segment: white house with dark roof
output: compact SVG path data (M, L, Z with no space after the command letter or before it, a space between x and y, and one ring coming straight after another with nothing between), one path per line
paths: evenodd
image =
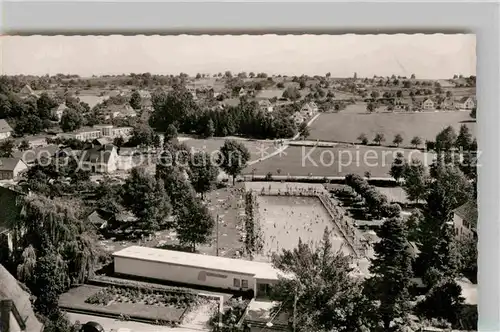
M59 105L51 110L52 115L59 121L61 121L62 116L65 110L68 109L68 108L65 103L63 103Z
M475 102L473 98L469 96L470 97L463 97L460 99L455 103L458 109L468 110L472 110L475 106Z
M273 106L271 102L269 100L265 99L266 100L260 100L258 101L259 109L262 111L271 113L272 111L273 113Z
M9 125L5 119L0 119L0 140L2 140L10 137L13 131L13 130L10 125Z
M110 173L116 171L118 168L118 155L116 147L110 144L102 146L98 146L83 150L79 162L80 166L82 170L90 171L96 173Z
M20 91L18 95L22 98L26 98L30 96L37 96L31 87L27 84L20 90Z
M318 107L315 102L310 102L303 105L300 112L305 116L307 117L311 117L315 115L318 111Z
M476 201L471 200L457 208L453 212L453 224L455 236L460 238L469 237L475 237L476 235L477 224L478 216L478 210Z
M0 180L11 180L17 178L22 172L27 170L29 166L19 158L0 158Z
M108 119L113 118L120 118L135 117L137 116L137 112L128 104L123 104L125 105L109 105L105 111L109 114L104 118Z
M54 144L35 148L29 150L23 151L17 151L13 153L13 157L21 160L29 167L33 166L37 161L47 159L52 159L60 150L59 146Z
M435 104L433 100L429 98L427 98L423 100L421 106L423 110L431 110L435 109Z

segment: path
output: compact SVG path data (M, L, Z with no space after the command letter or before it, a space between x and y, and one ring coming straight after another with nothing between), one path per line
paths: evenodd
M202 329L190 327L173 327L147 324L131 321L121 321L117 319L103 317L97 316L73 313L68 312L67 314L70 321L74 324L77 320L82 324L91 321L99 323L103 327L105 332L192 332L209 331L206 329Z
M284 144L278 149L269 154L264 157L260 158L256 160L250 161L247 164L247 166L250 166L259 162L261 162L268 159L280 154L284 153L284 152L289 146L289 142L297 140L301 133L297 133L293 138L289 139L285 139L283 140ZM319 117L320 113L318 113L312 118L308 121L307 126L309 126Z

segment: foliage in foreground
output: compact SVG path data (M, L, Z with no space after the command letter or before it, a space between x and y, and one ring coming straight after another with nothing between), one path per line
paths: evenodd
M289 317L293 317L295 312L295 325L297 331L367 331L370 324L367 318L372 309L366 298L362 293L362 284L351 275L352 270L349 265L349 259L340 252L334 252L330 237L330 233L326 228L322 242L315 248L308 244L299 241L297 248L290 250L285 250L273 259L274 263L278 268L286 273L294 273L295 279L282 278L273 288L271 298L282 303L276 309L288 313Z

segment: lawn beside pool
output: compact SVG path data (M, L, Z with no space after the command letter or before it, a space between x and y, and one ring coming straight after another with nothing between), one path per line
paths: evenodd
M243 170L243 174L248 175L265 175L269 173L276 175L306 176L310 175L315 176L344 176L351 173L363 175L368 171L372 177L389 177L388 173L395 157L398 152L402 153L407 160L412 159L417 159L422 161L425 165L430 165L435 157L431 154L422 152L417 150L399 149L383 147L372 147L355 145L357 146L324 148L297 146L290 146L281 155L277 155L263 161L247 167Z

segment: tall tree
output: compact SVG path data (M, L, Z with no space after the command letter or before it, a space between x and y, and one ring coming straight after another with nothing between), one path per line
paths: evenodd
M377 235L380 237L380 241L374 245L375 256L370 266L370 271L373 276L366 281L366 288L367 292L372 299L379 301L379 305L377 309L377 315L382 324L385 331L395 330L392 324L397 320L406 320L409 309L409 301L410 299L408 290L411 284L412 272L412 257L407 239L407 231L402 221L398 218L393 218L385 221L379 230Z
M162 180L166 191L170 197L172 206L173 213L176 214L185 206L189 206L195 198L196 193L190 182L186 179L185 172L180 167L172 165L168 163L161 163L157 165L156 174L156 178Z
M176 127L172 124L170 124L167 128L164 134L164 141L167 142L172 141L172 140L177 138L178 136L178 132Z
M189 160L189 169L188 173L192 184L196 192L200 193L203 199L205 193L209 191L213 188L219 174L219 170L214 161L208 153L204 152L195 152Z
M361 144L366 145L368 144L368 139L366 135L367 134L362 133L358 136L357 140L361 142Z
M470 117L474 119L476 119L477 113L477 107L475 107L471 110L470 115Z
M437 152L444 151L448 151L454 147L457 137L456 133L453 127L452 126L448 126L448 127L444 129L439 133L437 134L435 144L435 149Z
M20 151L25 151L30 149L30 145L27 139L23 139L18 147Z
M416 137L413 137L410 143L411 144L416 148L418 148L418 146L422 144L422 139L418 136L414 136Z
M453 217L453 210L466 202L471 198L472 186L465 176L457 167L450 165L445 165L437 169L434 175L435 178L429 185L428 193L426 197L426 204L423 211L424 217L420 224L419 231L419 239L418 243L420 252L418 259L418 273L424 277L428 285L431 287L444 277L451 277L456 275L458 265L456 252L453 246L453 229L450 225Z
M207 137L209 138L214 136L215 132L215 128L214 123L212 119L209 119L209 120L206 127L205 133L205 137Z
M302 137L307 138L310 134L309 128L307 124L307 122L302 122L299 126L299 133L300 133Z
M52 109L55 108L58 104L55 100L50 97L46 92L43 92L37 100L37 102L38 116L42 119L47 119L51 118L52 114Z
M9 138L0 142L0 157L7 158L12 157L13 149L14 151L15 144L14 140Z
M83 123L83 119L82 114L77 111L77 110L69 108L68 108L64 110L64 111L61 118L60 125L64 132L68 132L73 131L81 127Z
M137 110L141 109L142 105L142 98L139 92L138 91L134 91L131 96L129 103L132 108L136 110Z
M94 273L100 253L93 229L84 220L82 211L79 201L58 198L52 199L36 194L32 194L21 198L22 213L12 226L15 233L15 246L23 251L22 257L17 260L19 279L27 284L31 291L37 298L35 304L43 314L49 314L57 309L57 297L72 284L82 283Z
M385 137L383 133L377 133L374 138L373 141L379 145L381 145L381 143L385 141Z
M250 158L250 154L247 148L241 143L234 140L226 140L220 150L221 157L220 166L225 172L233 177L233 185L235 182L236 176L245 168L247 163Z
M371 102L368 103L366 108L369 113L371 113L375 111L377 107L375 103Z
M430 290L423 301L419 302L416 307L416 313L429 319L435 318L436 319L443 319L456 327L461 318L461 309L465 299L461 295L462 291L461 286L456 283L453 279L446 278L440 281L434 286Z
M284 250L273 258L274 265L286 274L293 274L294 278L281 277L278 282L273 288L271 294L271 299L279 301L279 306L275 310L288 313L290 317L294 317L294 327L297 332L322 331L349 331L358 332L369 330L371 306L362 293L362 286L358 280L352 277L352 270L350 266L348 257L339 251L335 252L331 240L331 234L326 228L320 245L314 247L299 240L297 247L292 250Z
M422 199L424 199L427 191L427 186L429 179L425 168L421 161L416 159L413 159L408 163L404 166L403 177L404 181L402 186L405 191L407 195L409 200L417 202Z
M130 209L138 219L139 229L147 234L150 234L166 226L166 221L172 211L169 197L166 192L162 179L158 180L153 176L146 174L144 168L133 168L130 175L126 181L123 190L123 199L124 205Z
M403 142L403 138L400 134L396 134L393 140L393 143L397 146L395 147L399 147L399 145Z
M159 131L165 131L170 124L177 124L182 125L187 118L198 110L198 107L193 98L192 94L185 88L177 88L167 94L165 93L153 94L152 98L152 102L154 110L152 116L151 114L150 122L153 127Z
M398 152L395 159L394 159L390 169L389 174L390 175L397 181L398 181L403 177L405 164L405 159L402 153Z
M141 122L135 125L132 131L132 135L129 139L128 143L133 146L150 147L154 145L155 136L156 134L152 128L147 123Z
M203 244L209 241L215 223L206 206L198 199L194 199L190 205L185 205L178 213L176 223L176 227L177 237L181 244L189 244L194 252L197 244Z
M469 151L472 144L472 135L470 132L468 127L464 124L462 124L460 128L459 133L457 137L455 142L455 146L460 149L460 148L464 151Z

